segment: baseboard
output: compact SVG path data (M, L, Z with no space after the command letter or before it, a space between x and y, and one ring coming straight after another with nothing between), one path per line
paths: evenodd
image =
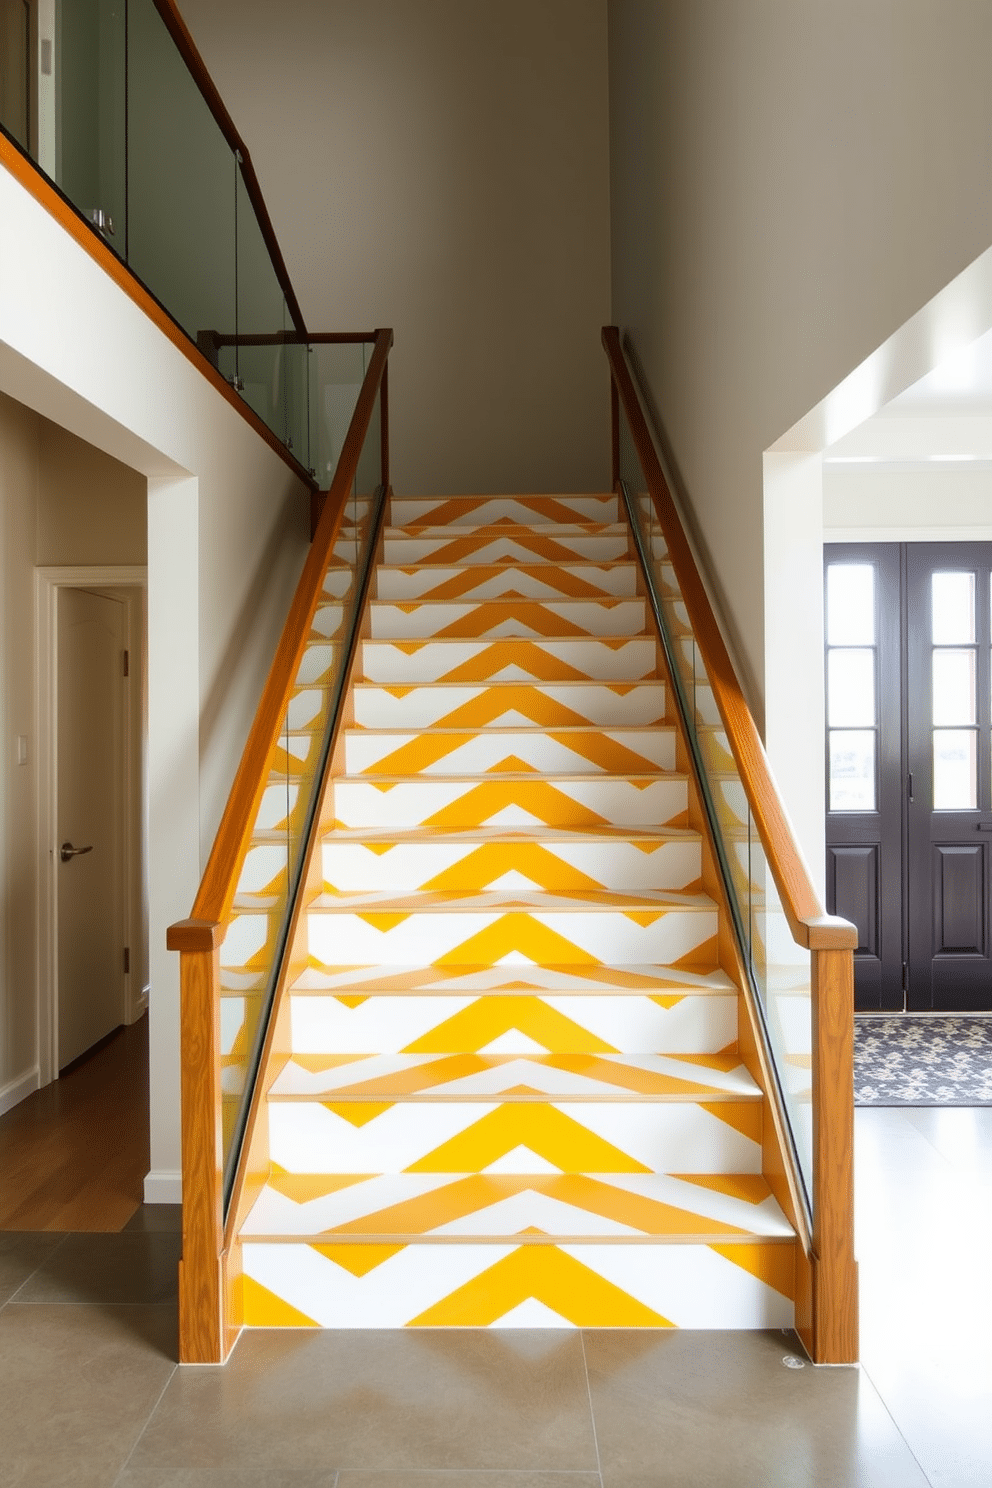
M150 1204L182 1204L182 1175L180 1171L166 1170L153 1170L146 1175L144 1182L144 1202Z
M0 1087L0 1115L10 1110L41 1087L39 1067L35 1067Z

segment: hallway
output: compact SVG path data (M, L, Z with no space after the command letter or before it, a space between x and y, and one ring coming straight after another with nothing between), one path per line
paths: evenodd
M178 1209L141 1207L121 1233L100 1235L0 1234L0 1433L4 1482L28 1488L55 1483L90 1488L547 1488L941 1488L986 1488L991 1473L988 1248L992 1167L992 1108L859 1110L857 1116L863 1365L861 1370L784 1367L798 1353L793 1338L782 1334L429 1330L359 1333L262 1330L244 1335L226 1369L175 1367L175 1265L179 1248Z
M141 1205L143 1181L148 1165L148 1016L118 1030L94 1053L84 1056L59 1079L31 1095L0 1118L0 1231L120 1231Z

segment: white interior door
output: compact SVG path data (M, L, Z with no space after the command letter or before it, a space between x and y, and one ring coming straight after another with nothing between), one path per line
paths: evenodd
M124 763L123 742L123 657L126 633L126 607L121 600L65 586L58 591L57 748L57 797L55 859L57 894L58 1018L58 1063L60 1070L125 1021L124 1001L122 844Z

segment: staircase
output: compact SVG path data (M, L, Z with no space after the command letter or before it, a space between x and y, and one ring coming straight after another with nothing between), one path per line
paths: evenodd
M300 918L288 995L291 1050L267 1092L268 1177L240 1227L245 1323L256 1326L395 1327L405 1326L791 1327L796 1238L762 1175L765 1099L737 1048L741 995L719 958L721 908L702 888L713 880L659 648L625 521L613 496L393 499L337 759L323 794L321 879Z

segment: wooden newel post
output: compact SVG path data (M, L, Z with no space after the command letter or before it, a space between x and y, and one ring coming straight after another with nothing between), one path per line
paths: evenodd
M221 1088L219 980L219 946L222 926L212 922L186 920L168 928L168 948L180 951L182 1164L183 1168L183 1252L179 1275L179 1350L182 1363L220 1363L226 1358L223 1279L223 1150Z
M813 949L812 960L813 1241L813 1359L818 1364L852 1364L858 1361L858 1281L853 1242L854 1185L853 1074L853 950L846 948Z

